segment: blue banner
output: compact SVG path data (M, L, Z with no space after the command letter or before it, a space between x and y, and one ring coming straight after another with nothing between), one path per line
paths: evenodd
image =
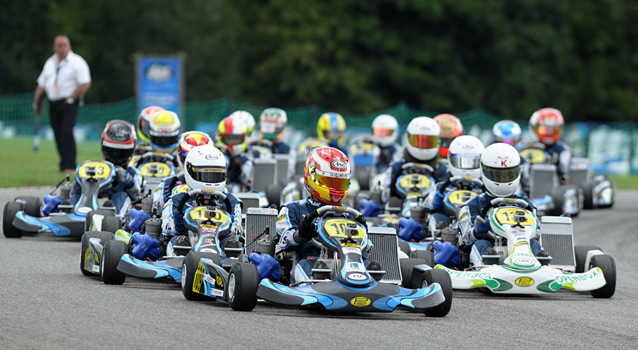
M181 115L180 111L182 100L182 67L180 57L139 57L137 60L137 109L139 114L145 108L151 106L159 106L171 111L173 111Z

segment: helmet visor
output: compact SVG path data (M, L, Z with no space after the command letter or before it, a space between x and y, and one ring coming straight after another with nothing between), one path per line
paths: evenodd
M439 136L433 135L424 135L408 134L408 140L410 145L417 148L426 149L437 148L439 144Z
M149 122L143 118L139 118L138 123L138 129L141 133L147 137L149 136Z
M103 149L103 153L104 159L116 165L122 165L128 163L133 154L134 150L132 147L127 149L123 148L115 148L104 146Z
M189 174L195 181L207 183L220 183L226 181L226 169L222 167L209 167L211 166L203 167L194 166L188 163L187 170Z
M229 146L233 146L238 145L243 143L245 139L245 134L229 134L225 135L222 135L221 139L224 144Z
M519 177L521 170L520 164L514 167L506 168L497 168L491 167L481 164L482 172L485 177L490 180L497 183L507 183L511 182L515 180Z
M373 136L376 137L388 137L393 135L394 131L393 129L387 128L379 128L379 127L373 129Z
M480 154L458 153L454 154L450 153L448 158L450 165L456 168L461 169L478 169L480 166Z
M546 126L544 126L540 125L542 126L537 126L536 130L539 135L544 135L549 136L554 135L558 135L562 133L562 127Z
M325 135L327 139L334 140L340 139L342 137L343 133L342 131L328 130L330 131L325 132Z
M321 175L317 173L314 173L314 180L319 183L333 190L344 191L349 189L350 179L346 178L337 177L333 177L325 175Z
M150 137L150 141L155 145L161 147L169 147L174 145L178 143L179 136L178 134L170 136L166 136L164 135L158 136L151 134Z

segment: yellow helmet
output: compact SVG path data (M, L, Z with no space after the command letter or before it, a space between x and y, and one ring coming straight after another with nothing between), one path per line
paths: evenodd
M327 141L329 146L334 147L340 146L343 142L343 138L346 126L345 120L340 114L332 112L328 112L321 115L318 122L317 127L317 135L318 137Z

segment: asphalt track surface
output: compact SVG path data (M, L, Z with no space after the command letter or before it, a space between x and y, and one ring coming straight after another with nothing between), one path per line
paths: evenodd
M429 318L420 313L398 310L392 313L358 314L330 314L311 310L283 308L261 301L252 312L234 312L223 302L193 302L185 300L177 283L128 278L122 286L107 286L96 278L84 277L79 270L80 243L48 234L12 239L0 235L0 349L122 349L281 348L320 349L333 348L498 349L513 348L636 349L638 345L638 276L633 265L638 247L638 192L623 191L618 193L615 206L610 210L586 211L574 220L576 244L596 244L615 258L618 273L616 293L611 299L594 299L589 294L566 291L540 296L502 296L480 291L455 292L452 310L446 318ZM0 205L20 194L45 194L46 188L30 189L0 189Z

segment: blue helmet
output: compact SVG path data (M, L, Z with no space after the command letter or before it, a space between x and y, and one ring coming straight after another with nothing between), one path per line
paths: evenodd
M495 142L500 142L508 144L512 146L516 145L520 141L522 133L520 126L516 122L509 120L502 120L495 124L492 129Z

